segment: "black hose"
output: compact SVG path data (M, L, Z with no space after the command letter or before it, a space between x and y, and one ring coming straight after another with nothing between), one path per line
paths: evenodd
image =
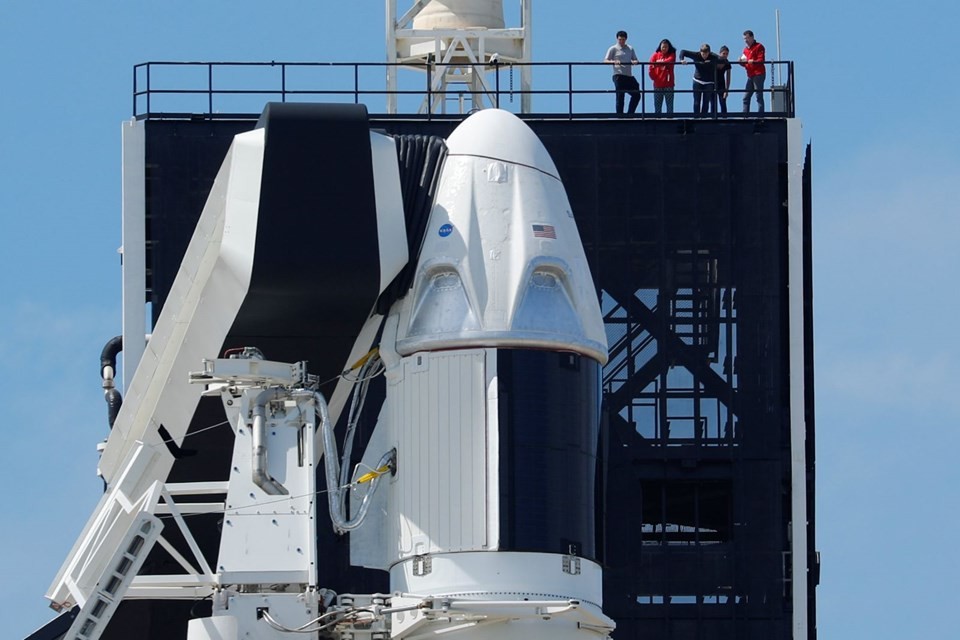
M122 336L116 336L108 341L101 352L100 363L100 373L103 380L104 396L108 410L108 425L112 429L122 405L122 398L120 392L114 387L114 377L116 369L116 357L122 350Z
M120 392L115 388L112 388L105 390L104 394L108 409L108 418L109 426L112 430L113 427L122 405L122 398Z
M106 343L101 353L100 359L101 373L102 377L104 367L110 366L115 372L116 368L116 361L117 355L123 350L123 343L122 336L115 336Z

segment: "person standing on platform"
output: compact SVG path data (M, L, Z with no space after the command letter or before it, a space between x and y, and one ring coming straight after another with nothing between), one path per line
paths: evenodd
M634 114L641 98L638 82L633 75L632 66L639 63L635 50L626 43L628 35L622 30L616 33L617 43L609 48L603 61L614 65L613 81L616 91L616 114L624 114L624 105L625 93L629 93L631 97L628 108L628 114Z
M729 48L725 45L720 48L718 54L719 60L716 71L716 86L719 110L720 114L727 114L727 102L732 72L732 66L728 59L729 53Z
M666 103L666 113L671 114L673 113L675 79L674 74L674 65L676 61L676 50L668 38L661 40L657 49L651 56L648 74L653 83L654 90L655 110L657 114L661 113L665 101Z
M745 45L746 45L740 58L740 65L745 67L747 79L743 101L743 113L749 113L751 98L755 93L757 97L758 114L764 114L764 107L763 88L765 80L765 47L755 39L754 34L751 30L746 30L743 34Z
M705 43L700 46L699 53L681 49L679 55L683 64L687 64L687 58L693 60L696 68L693 83L693 97L694 101L693 110L695 116L703 116L709 113L716 113L716 89L717 65L719 61L719 57L711 51L710 45Z

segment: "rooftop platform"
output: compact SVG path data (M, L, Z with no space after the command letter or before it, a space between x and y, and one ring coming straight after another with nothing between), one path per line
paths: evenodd
M434 90L429 82L438 65L417 66L382 63L333 62L172 62L156 61L134 66L132 115L138 119L246 119L259 114L265 102L345 102L365 104L372 115L410 119L458 119L482 104L512 111L526 119L611 119L614 99L610 65L600 62L550 62L483 65L485 91L480 95L452 81L442 93ZM766 114L741 114L745 75L734 62L728 102L731 109L723 118L795 118L794 62L790 61L767 62ZM650 63L642 62L632 68L640 86L641 101L634 118L684 119L692 117L692 85L693 65L676 65L675 113L655 113L653 85L647 74ZM519 89L519 67L531 66L537 89L525 92ZM386 71L398 66L398 90L384 90ZM520 113L521 97L528 93L533 107L528 113ZM396 98L396 112L388 113L388 97Z

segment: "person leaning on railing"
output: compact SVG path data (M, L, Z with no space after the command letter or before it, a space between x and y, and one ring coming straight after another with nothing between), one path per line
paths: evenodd
M609 48L603 61L614 65L613 81L616 91L616 114L624 114L624 94L629 93L631 97L627 113L634 114L641 98L638 81L632 75L632 66L640 63L632 46L626 44L627 33L622 30L616 33L617 42Z
M654 85L654 104L656 113L661 113L664 101L666 103L666 113L672 114L674 110L674 89L675 85L674 66L676 59L676 50L668 38L660 41L658 47L650 57L648 74Z
M695 116L705 115L711 112L716 113L716 71L719 60L718 56L712 52L709 44L703 43L698 52L695 52L681 49L678 56L683 64L687 64L686 58L693 60L696 68L693 83L693 111Z

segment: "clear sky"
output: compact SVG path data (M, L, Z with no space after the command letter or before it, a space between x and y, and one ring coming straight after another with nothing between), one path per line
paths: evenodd
M605 1L534 0L534 54L537 61L599 60L621 27L644 58L664 36L685 49L707 42L740 50L742 30L753 29L772 55L775 50L774 10L782 10L782 57L796 61L798 113L814 149L814 213L818 530L823 576L818 592L820 638L956 638L955 614L960 592L960 490L960 388L957 283L960 272L960 130L955 121L960 95L953 55L960 5L945 0L893 3L818 0L738 3L633 3ZM0 462L5 478L0 496L0 602L6 637L20 638L53 616L42 597L100 495L95 446L107 433L99 378L99 352L106 340L120 332L120 124L131 115L132 65L155 60L384 61L383 0L320 1L170 0L165 2L9 0L0 4L0 374L4 391Z

